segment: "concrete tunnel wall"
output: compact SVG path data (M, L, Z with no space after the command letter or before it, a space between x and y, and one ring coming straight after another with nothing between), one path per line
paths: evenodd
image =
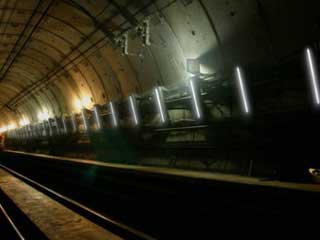
M97 0L93 1L75 1L59 0L53 1L17 0L0 2L0 105L1 112L0 127L12 123L18 125L21 118L25 117L31 122L37 122L39 112L48 111L50 117L59 116L76 112L75 102L85 98L89 109L95 104L104 104L110 101L123 101L132 93L142 94L152 90L156 85L171 86L183 83L188 76L186 72L186 58L196 58L200 60L202 74L223 74L231 72L237 64L241 66L271 64L308 44L319 33L318 2L314 1L262 0L202 0L114 1ZM144 46L135 28L147 18L150 22L150 46ZM123 55L121 49L114 45L113 38L128 33L128 55ZM303 11L311 14L302 22L298 17Z

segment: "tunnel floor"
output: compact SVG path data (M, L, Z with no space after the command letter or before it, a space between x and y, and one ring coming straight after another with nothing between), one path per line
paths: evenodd
M249 224L261 230L275 233L279 231L286 232L283 223L293 224L311 222L310 214L319 214L318 206L320 195L320 185L312 184L291 183L224 174L202 174L197 173L196 178L191 172L176 170L156 170L143 171L134 168L97 166L93 164L84 164L80 162L61 161L52 159L48 160L39 155L26 155L18 154L12 155L8 152L1 155L1 164L38 182L53 190L79 202L103 214L126 224L157 239L187 239L196 238L205 239L214 232L228 234L225 229L229 227L243 227ZM240 234L245 234L246 230Z

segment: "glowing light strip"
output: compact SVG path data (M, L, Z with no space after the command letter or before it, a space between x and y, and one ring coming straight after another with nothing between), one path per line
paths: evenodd
M157 102L159 108L161 119L161 120L164 124L165 120L164 115L161 102L160 98L160 94L158 88L156 88L155 91Z
M55 116L54 121L55 119L56 130L57 134L60 134L60 127L58 121L58 120Z
M28 134L31 139L33 137L32 126L31 125L27 125Z
M29 138L31 137L30 134L28 127L29 126L24 127L26 128L26 137Z
M37 126L38 135L41 137L43 135L43 131L42 126L43 128L42 123L38 123ZM18 133L20 137L20 132L18 132Z
M98 106L95 106L94 109L95 116L98 129L101 129L101 121L98 110Z
M89 129L87 115L84 108L83 110L82 108L81 114L83 122L84 130L87 131Z
M134 119L136 125L138 125L138 120L135 106L133 100L132 96L129 96L129 99L132 112Z
M114 109L113 104L112 102L109 102L110 107L112 115L113 123L116 128L118 124L117 121Z
M196 94L194 86L193 79L190 79L190 83L192 94L193 99L196 111L197 117L199 120L201 117L199 106L198 100L196 96Z
M76 122L76 118L74 114L71 116L72 128L73 126L73 132L76 132L77 130Z
M45 121L42 122L43 132L42 130L43 134L41 135L46 136L47 136L47 132L46 125Z
M236 68L236 69L239 83L242 97L243 102L246 114L247 113L249 113L249 110L248 105L246 92L244 86L241 72L239 67Z
M48 122L49 134L51 137L53 134L51 123L49 118L47 121Z
M314 67L313 58L312 60L311 52L309 48L307 48L307 53L308 63L311 75L313 88L316 100L316 102L319 106L320 102L318 89L317 78L316 80L316 75Z
M67 124L66 126L66 121L65 117L62 117L63 126L65 134L66 133L68 133Z
M87 132L88 128L88 124L85 112L84 113L85 109L82 109L81 113L83 121L84 127L84 128Z

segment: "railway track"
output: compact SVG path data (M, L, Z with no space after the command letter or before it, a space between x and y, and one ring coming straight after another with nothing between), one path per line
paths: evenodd
M126 225L109 217L102 214L78 202L55 191L23 175L4 165L0 164L0 167L16 177L30 185L40 191L51 197L62 204L99 225L107 229L117 235L125 239L140 240L153 240L156 239L144 233ZM9 215L8 220L12 225L12 227L16 232L19 238L16 239L25 239L13 222L9 220Z
M0 204L0 230L2 239L15 239L24 240L26 239L22 234L19 229L13 221L4 207Z
M31 221L11 200L11 199L6 196L4 192L0 188L0 240L27 240L32 239L43 240L47 240L47 238Z
M225 227L242 227L247 230L248 224L264 231L270 229L274 232L279 231L284 232L283 222L293 223L301 219L308 221L310 212L319 213L318 206L320 196L318 186L313 186L317 191L305 187L300 189L283 187L279 188L279 183L272 181L267 185L264 181L260 181L255 184L247 184L243 183L234 176L222 175L228 179L235 178L232 182L219 179L213 180L180 176L172 174L161 174L161 169L153 172L145 170L140 172L139 167L130 166L124 167L104 166L103 162L94 165L92 161L77 161L69 159L49 159L50 157L39 156L24 154L14 154L7 152L1 160L2 168L58 201L96 223L126 239L153 239L149 235L159 239L205 239L213 233L220 233L227 234L232 232L225 231ZM120 225L114 224L114 222L121 223L134 228L125 229ZM137 229L140 230L136 232L129 229ZM58 195L64 195L63 199Z

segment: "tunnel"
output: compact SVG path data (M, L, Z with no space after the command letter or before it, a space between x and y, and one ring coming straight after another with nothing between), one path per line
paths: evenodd
M213 232L221 232L226 227L242 225L242 219L249 218L252 225L267 220L274 232L278 223L294 221L292 216L302 215L304 219L309 219L311 212L318 215L320 165L317 140L320 132L320 98L318 77L320 60L320 18L318 1L286 0L1 0L0 5L0 208L0 233L7 239L209 239ZM33 211L36 207L40 209L59 209L59 214L44 210L47 226ZM50 207L39 203L34 199L50 198ZM61 215L70 220L56 225ZM75 223L71 226L72 219L84 219ZM266 230L262 223L258 229Z

